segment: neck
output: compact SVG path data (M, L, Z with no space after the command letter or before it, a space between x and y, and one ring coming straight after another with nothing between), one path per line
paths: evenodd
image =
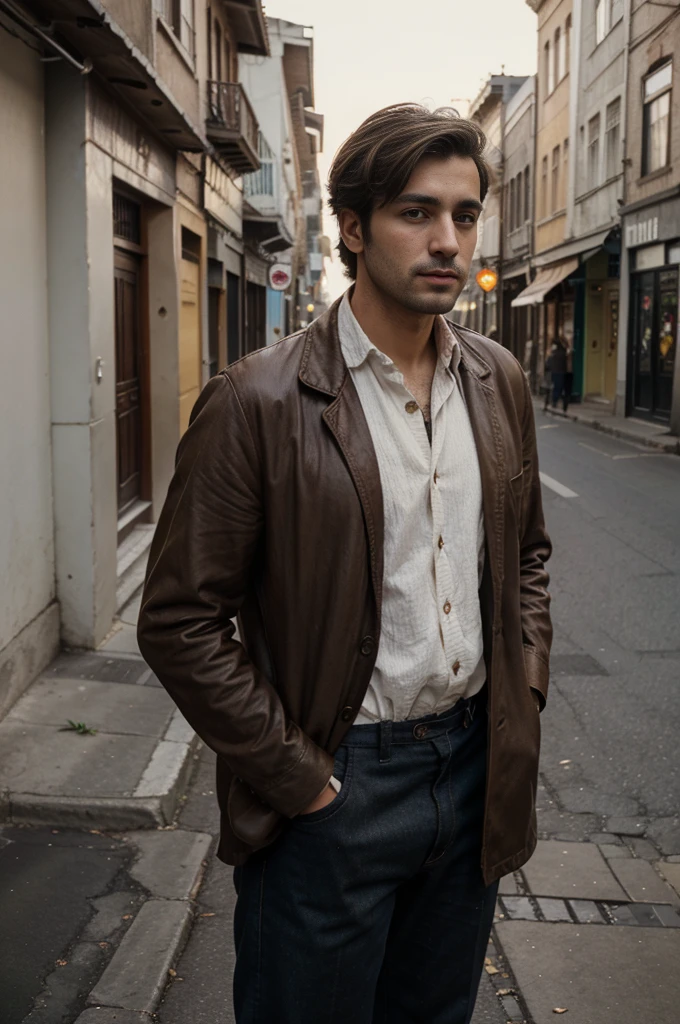
M376 288L366 274L359 274L351 298L351 309L363 331L374 345L383 352L404 372L431 360L431 340L435 318L433 314L418 313L406 308Z

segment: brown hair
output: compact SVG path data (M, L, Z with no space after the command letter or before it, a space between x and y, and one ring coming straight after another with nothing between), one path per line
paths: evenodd
M480 195L483 202L489 188L490 170L483 156L487 138L478 124L460 117L453 108L440 108L432 112L419 104L405 103L387 107L371 115L345 141L336 154L330 171L328 187L331 210L337 217L342 209L352 210L359 216L365 238L369 238L370 215L376 206L384 206L401 193L419 161L426 156L457 156L473 158L480 175ZM355 280L357 271L357 256L349 250L341 238L337 248L348 275Z

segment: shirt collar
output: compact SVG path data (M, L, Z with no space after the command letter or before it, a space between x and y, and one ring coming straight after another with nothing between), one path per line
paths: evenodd
M384 364L392 366L393 361L372 343L359 324L351 308L349 289L344 295L338 311L338 327L342 354L349 369L360 367L371 353L375 353ZM434 325L435 341L440 361L445 369L455 371L460 361L460 346L451 324L442 315L436 315Z

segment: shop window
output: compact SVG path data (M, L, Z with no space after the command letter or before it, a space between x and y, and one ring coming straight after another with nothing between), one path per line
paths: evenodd
M643 153L642 172L643 176L665 168L670 162L670 102L672 82L672 61L669 61L645 77L643 84L644 103L643 118Z
M551 209L553 213L558 209L559 203L560 161L560 146L556 146L552 152L552 164L551 187Z
M600 138L600 116L598 113L588 121L588 183L591 188L599 184L600 176L599 170Z
M606 179L608 180L617 176L620 171L620 131L621 109L621 101L619 97L606 107L606 137L605 141L606 151Z

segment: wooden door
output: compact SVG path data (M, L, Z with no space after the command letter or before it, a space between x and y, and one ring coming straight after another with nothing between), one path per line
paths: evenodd
M200 278L200 267L198 261L186 252L181 258L181 301L179 331L179 373L180 435L188 428L191 411L201 390L201 368L202 364L201 341Z
M610 285L607 290L607 349L605 365L604 394L609 401L614 402L616 397L618 350L619 311L619 284L615 286Z
M115 249L114 257L115 342L116 372L117 477L119 514L141 497L142 481L143 441L142 393L143 357L141 346L140 289L140 261L133 255Z

